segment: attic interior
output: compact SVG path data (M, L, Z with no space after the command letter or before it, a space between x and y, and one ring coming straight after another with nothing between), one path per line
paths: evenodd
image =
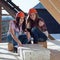
M39 16L43 18L46 24L49 34L49 41L47 41L48 49L52 49L49 51L51 52L50 59L51 60L57 60L58 59L59 60L60 56L60 46L59 48L60 44L60 37L59 39L60 33L60 0L39 0L39 3L34 6L33 9L34 7L37 11L39 15ZM17 12L20 11L24 12L27 17L27 12L24 11L18 6L12 1L14 0L0 0L0 38L1 46L0 44L1 48L5 46L2 46L2 41L3 43L6 42L7 38L7 33L9 25L9 21L12 20L14 20ZM5 10L9 13L7 14L2 14L2 10ZM13 57L15 58L11 57L14 59L16 59L15 56ZM2 56L1 57L0 59L3 59L4 60ZM4 16L9 16L7 17L2 17ZM5 51L3 49L0 51ZM13 53L9 53L13 55L14 55ZM17 56L17 58L19 57L15 54ZM4 58L8 59L5 57L4 57Z

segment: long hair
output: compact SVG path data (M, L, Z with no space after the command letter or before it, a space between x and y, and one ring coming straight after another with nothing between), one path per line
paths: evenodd
M19 20L20 22L20 17L16 17L16 21L14 21L15 25L15 27L19 29L20 31ZM24 22L22 24L22 30L25 31L26 26L26 22L24 17Z
M36 27L40 28L40 30L44 32L45 31L47 31L47 28L45 23L43 19L41 18L39 18L36 22ZM39 25L39 21L41 21L45 24L44 25L40 27Z
M41 31L46 31L47 29L46 25L43 19L41 17L40 18L38 14L36 14L36 18L34 22L30 17L30 15L27 21L27 23L30 23L30 27L32 28L35 27L39 27ZM44 25L41 27L40 28L38 22L39 24L39 20L40 21L44 22Z
M28 19L27 18L27 23L30 23L30 27L32 28L36 25L36 21L37 21L39 17L37 13L36 12L36 17L34 22L30 17L30 15Z

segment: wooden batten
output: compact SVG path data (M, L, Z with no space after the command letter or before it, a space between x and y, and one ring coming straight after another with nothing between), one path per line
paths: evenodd
M2 38L2 30L1 32L2 27L1 22L2 24L2 17L1 19L2 15L2 11L1 4L0 5L0 43L2 39L1 36Z

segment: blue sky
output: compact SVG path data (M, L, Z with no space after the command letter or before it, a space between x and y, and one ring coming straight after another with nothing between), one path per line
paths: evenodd
M12 0L16 5L20 7L20 9L24 10L23 11L28 13L29 9L32 8L37 5L40 1L38 0ZM2 12L4 15L4 13L8 14L4 9Z

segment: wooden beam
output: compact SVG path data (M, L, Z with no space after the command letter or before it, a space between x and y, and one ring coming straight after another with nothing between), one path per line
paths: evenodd
M2 10L6 10L3 8L2 6Z
M11 9L10 5L5 2L2 0L0 0L1 5L12 17L15 18L16 12L13 10L14 8Z
M2 39L2 30L1 32L2 28L2 24L1 26L2 22L2 17L1 19L2 15L2 11L1 4L0 5L0 42L3 42L1 41Z
M53 38L49 33L48 38L51 40L55 40L55 38Z
M2 14L2 16L10 16L12 15L6 14Z
M60 25L60 0L40 0L40 1L48 11L49 13L50 11L50 13L56 20Z

